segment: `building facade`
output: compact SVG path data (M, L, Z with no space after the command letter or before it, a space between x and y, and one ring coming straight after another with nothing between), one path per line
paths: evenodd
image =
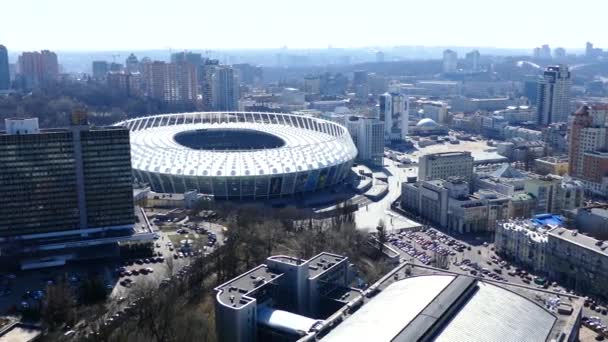
M238 102L240 97L238 76L233 68L225 66L220 66L215 69L213 77L213 87L212 91L214 100L213 105L214 110L223 111L234 111L238 110Z
M443 153L427 154L419 158L418 181L441 179L446 180L450 177L461 177L470 183L472 181L473 171L473 164L474 160L470 152L447 152Z
M541 125L548 125L555 122L567 122L570 114L570 98L571 76L569 69L566 65L560 65L558 66L550 66L546 68L538 84L537 108L538 122Z
M12 254L15 258L30 257L35 252L38 258L31 264L36 264L41 261L60 264L72 258L77 258L79 252L70 248L115 243L122 238L132 239L134 220L129 134L127 129L119 127L91 127L86 124L86 120L77 122L68 129L39 130L36 119L6 119L7 131L0 133L0 178L2 182L0 202L0 243L4 256ZM45 253L60 250L65 254L55 259Z
M536 200L536 207L534 212L537 214L550 213L561 214L565 211L583 206L584 202L584 187L582 182L567 177L563 177L552 175L547 175L528 180L525 184L524 191L533 196Z
M384 147L385 145L384 136L384 123L377 119L373 118L357 117L353 116L348 119L346 125L357 148L358 152L357 160L364 162L368 162L375 166L383 166Z
M265 263L215 288L216 294L215 308L216 316L216 330L219 341L263 341L276 339L281 340L294 340L313 331L322 322L321 318L331 312L332 301L338 306L346 304L330 299L332 291L342 289L359 292L348 287L351 279L348 258L324 252L308 260L287 256L272 256L267 258ZM282 320L273 319L272 315L281 316Z
M608 192L608 105L604 104L596 104L592 105L584 105L574 114L570 125L569 144L569 174L573 177L583 181L588 191L601 195L607 196Z
M448 49L443 52L443 60L442 64L443 72L446 73L452 73L457 71L458 63L458 56L456 52Z
M385 140L390 141L396 141L405 140L408 134L409 118L409 101L406 96L396 93L386 93L379 96L379 107L378 116L379 120L384 122L385 132Z
M38 87L46 83L57 80L59 75L59 67L56 53L46 50L39 52L23 52L18 59L18 72L20 76L22 85L26 89L30 89Z
M0 45L0 91L10 89L10 75L9 66L8 53L7 49L4 45Z
M160 100L167 103L173 104L196 103L198 100L198 88L196 70L195 66L187 62L167 63L158 61L143 63L143 78L142 82L145 95L152 98Z

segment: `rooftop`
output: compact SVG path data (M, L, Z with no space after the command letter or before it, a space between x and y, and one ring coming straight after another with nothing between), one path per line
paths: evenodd
M364 304L324 336L320 341L412 341L421 339L439 341L549 341L562 335L567 338L577 323L583 301L579 297L562 294L558 297L555 293L530 287L476 278L447 271L404 263L396 268L371 287L363 298ZM559 306L571 307L573 313L558 313Z
M332 267L345 260L346 257L334 254L324 252L312 258L308 261L309 269L309 278L314 278L318 276L326 271Z
M261 265L215 288L218 300L225 305L235 307L237 308L243 306L253 300L248 295L254 290L272 281L282 275L281 273L271 271L266 265Z
M596 239L592 237L579 233L575 230L558 227L553 229L548 232L549 235L558 239L567 241L575 244L600 254L608 258L608 242Z

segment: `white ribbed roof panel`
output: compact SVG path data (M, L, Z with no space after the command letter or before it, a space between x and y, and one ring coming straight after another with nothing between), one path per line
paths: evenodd
M325 168L345 163L356 158L357 151L346 128L338 124L324 120L290 114L238 112L201 112L161 115L134 119L119 123L131 129L131 142L132 164L134 169L164 174L211 177L231 177L282 174ZM177 143L174 138L177 133L201 129L243 129L260 131L277 136L285 142L285 146L260 150L222 151L199 150L186 147Z

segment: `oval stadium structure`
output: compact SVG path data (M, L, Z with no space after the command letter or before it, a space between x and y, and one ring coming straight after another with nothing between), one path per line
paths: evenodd
M274 198L313 191L331 186L342 181L349 174L357 150L346 128L336 123L316 118L290 114L255 112L196 112L188 113L156 115L127 120L116 124L127 126L130 131L132 162L135 177L140 181L149 183L154 192L179 193L196 189L201 193L212 195L216 198L234 199L247 198Z

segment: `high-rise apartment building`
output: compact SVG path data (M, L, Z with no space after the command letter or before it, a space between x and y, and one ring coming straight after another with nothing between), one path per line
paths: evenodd
M444 73L451 73L457 71L457 68L458 56L456 52L452 50L448 49L443 52L443 62L442 64Z
M384 122L381 121L375 118L370 118L353 116L347 119L346 125L358 151L357 160L364 162L368 162L375 166L383 166L384 147L385 145L384 136Z
M126 70L126 72L131 73L135 73L140 71L140 66L138 58L132 53L127 57L127 58L125 62Z
M214 70L212 90L214 101L214 110L221 111L237 111L239 107L238 105L239 97L239 82L237 74L233 68L226 66L219 66Z
M19 259L23 268L30 268L59 265L85 254L90 257L90 253L79 248L100 245L111 245L120 241L141 238L152 239L151 234L134 236L134 215L129 130L122 127L93 127L86 124L86 113L75 111L72 119L73 125L66 129L38 129L38 119L5 119L6 131L0 133L0 243L1 255L15 261Z
M109 63L106 61L93 61L92 64L92 75L94 79L98 80L102 80L106 78L106 76L110 69L109 68Z
M539 80L538 85L537 105L538 123L542 125L548 125L555 122L567 122L570 112L570 98L571 76L569 69L566 65L559 65L557 66L550 66L546 68L541 79Z
M8 56L8 52L6 47L0 44L0 91L10 89L10 73Z
M219 64L218 60L207 59L202 67L202 71L201 73L203 77L201 81L202 105L203 110L208 111L212 111L214 108L214 104L213 85L215 72Z
M425 155L419 158L418 180L421 181L441 179L446 180L451 177L458 177L462 178L471 184L473 173L473 166L474 158L472 157L470 152L445 152Z
M181 103L193 103L197 101L198 97L198 89L196 71L196 66L189 63L182 62L174 63L168 63L157 61L144 63L143 68L143 83L146 95L152 98L158 99L168 103L176 104Z
M27 89L32 89L50 81L58 80L59 70L57 55L53 52L46 50L39 52L24 52L19 56L18 61L19 74L22 82L22 86Z
M409 99L404 95L396 93L387 93L380 95L379 100L378 118L384 122L385 132L385 140L395 141L404 140L406 139L408 133L409 119Z
M480 60L480 54L478 50L473 50L465 55L465 61L467 68L471 71L478 71L480 68L480 64L479 66Z
M571 176L583 181L587 190L596 193L606 196L608 193L608 104L593 104L583 106L574 114L571 122L568 136L569 142L569 172Z

